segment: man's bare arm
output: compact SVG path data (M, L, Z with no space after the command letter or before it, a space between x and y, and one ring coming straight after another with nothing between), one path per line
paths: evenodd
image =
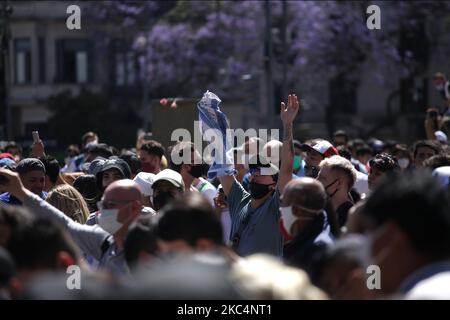
M299 102L297 96L294 94L288 96L288 102L287 107L283 101L281 104L280 116L283 123L283 145L281 151L281 162L278 182L277 187L281 195L288 182L292 179L294 150L293 143L293 122L298 112L299 108Z

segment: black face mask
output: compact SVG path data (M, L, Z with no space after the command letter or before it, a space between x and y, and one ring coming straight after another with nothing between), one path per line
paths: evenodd
M154 197L153 198L153 206L155 210L159 210L163 207L170 202L175 199L174 195L173 195L169 192L160 192Z
M250 182L249 185L249 189L251 197L255 199L260 199L267 195L271 191L269 187L271 186L269 185L261 184L254 182Z
M197 165L191 165L189 174L193 176L193 177L198 178L202 176L205 170L205 167L201 164Z

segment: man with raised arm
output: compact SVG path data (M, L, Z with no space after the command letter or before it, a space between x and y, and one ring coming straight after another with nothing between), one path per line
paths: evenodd
M124 179L113 182L106 189L103 197L99 204L99 224L94 226L84 225L74 221L57 209L24 187L17 173L0 168L0 173L3 188L5 189L22 202L24 206L37 216L53 220L65 227L81 250L99 261L99 269L105 270L117 275L127 275L129 271L124 256L124 242L130 225L139 216L142 209L140 188L133 180Z
M218 175L228 202L232 223L231 238L235 251L242 256L246 256L256 253L265 253L281 257L283 250L283 241L279 226L280 215L279 211L280 203L280 197L286 185L292 178L294 150L293 145L293 122L299 109L299 103L296 94L288 95L288 101L287 105L282 101L280 115L283 125L283 145L281 149L281 161L280 169L263 157L258 155L256 159L250 159L250 170L251 174L249 188L250 194L246 191L233 175Z

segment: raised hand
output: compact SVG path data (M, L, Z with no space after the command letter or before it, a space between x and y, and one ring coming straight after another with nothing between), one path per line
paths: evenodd
M300 106L299 100L295 94L290 94L288 97L288 101L287 105L283 102L281 102L280 116L283 123L284 124L288 124L293 123L294 120L299 110Z
M43 143L40 139L37 143L33 143L31 148L31 152L30 155L35 157L38 158L44 156L45 156L45 148Z
M2 185L2 189L5 191L10 193L21 200L22 200L24 192L24 188L18 174L15 172L5 169L0 169L0 184Z

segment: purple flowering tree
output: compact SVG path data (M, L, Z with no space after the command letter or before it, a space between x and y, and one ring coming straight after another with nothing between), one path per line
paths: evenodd
M95 5L97 19L117 22L130 39L143 39L147 41L135 41L134 48L143 54L146 59L141 59L141 68L149 80L150 90L160 96L199 96L206 87L219 93L238 93L241 89L240 82L243 76L256 74L262 70L265 57L265 25L263 1L171 1L167 2L151 1L102 1ZM373 70L368 71L380 80L389 80L388 73L397 72L405 77L422 72L427 62L426 54L420 51L420 45L412 49L407 45L402 45L403 38L413 43L418 25L425 23L439 29L444 18L448 17L449 2L396 1L395 5L389 2L355 1L288 1L286 17L283 13L281 1L270 1L274 49L274 81L280 83L282 76L281 53L286 52L288 64L286 77L289 88L301 87L303 91L316 92L316 86L321 80L340 76L357 82L361 74L363 62L370 58L374 61ZM368 30L366 26L366 7L371 4L378 4L382 11L382 31ZM432 49L439 32L425 35L423 40ZM283 48L280 33L282 22L286 22L287 45Z

